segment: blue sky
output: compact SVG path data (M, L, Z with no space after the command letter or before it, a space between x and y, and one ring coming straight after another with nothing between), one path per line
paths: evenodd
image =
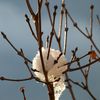
M2 31L6 33L8 37L17 48L22 48L29 59L33 58L37 52L37 48L36 43L31 34L28 26L26 22L25 23L25 19L24 15L25 13L29 15L29 18L31 18L26 5L25 0L0 0L0 31ZM0 81L0 99L3 100L23 100L22 94L18 91L21 86L24 86L26 90L26 94L27 100L32 100L34 99L39 100L44 99L42 100L47 100L47 92L46 87L41 84L37 83L33 80L32 81L22 82L18 83L14 82ZM85 31L85 29L86 25L89 29L89 16L90 18L89 11L89 7L92 2L95 6L94 13L94 30L93 28L94 35L94 39L98 47L100 48L100 36L99 31L100 33L100 27L97 22L96 18L96 14L100 14L100 0L65 0L66 4L67 7L73 17L78 23L81 28ZM0 36L0 76L5 76L9 78L23 78L28 76L29 74L23 62L23 59L16 55L15 51L8 45L4 39ZM89 45L90 45L89 41L85 39L85 37L80 34L72 25L70 21L69 22L69 30L68 37L69 35L68 42L68 53L66 57L69 61L70 55L70 51L76 47L77 45L79 48L79 55L83 54L89 50ZM97 98L99 100L100 98L100 87L99 89L100 80L99 76L100 74L100 70L99 63L94 65L90 73L89 80L90 88L91 90ZM43 25L42 29L44 33L44 40L46 40L45 38L49 33L51 29L50 24L45 7L44 5L42 12L43 12L42 19L43 17ZM83 98L87 100L92 100L83 90L77 87L74 87L74 91L76 94L77 100L79 100ZM82 80L82 76L81 78L79 71L74 73L70 73L70 76L75 80ZM60 100L64 100L66 99L71 100L69 93L65 91L62 96ZM51 11L53 11L53 6L55 2L60 6L61 0L49 0L53 2L49 5L51 6ZM33 7L36 12L36 1L38 0L30 0ZM57 17L56 22L56 32L58 29L58 25L59 21L58 20L59 17ZM53 48L57 48L54 43L52 46ZM59 13L56 14L59 15Z

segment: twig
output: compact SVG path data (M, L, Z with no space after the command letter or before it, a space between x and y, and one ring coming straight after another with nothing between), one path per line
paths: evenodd
M58 38L59 39L61 40L62 26L63 24L63 18L65 5L64 0L62 0L61 12L60 13L59 25Z
M100 20L99 15L96 15L97 19L97 20L100 26Z
M38 40L32 28L30 23L30 19L28 18L27 14L25 14L26 20L26 21L28 24L32 34L36 41L37 40L38 42Z
M90 91L85 85L81 85L81 84L70 79L69 80L69 81L83 89L86 90L93 99L93 100L97 100Z
M50 12L49 4L48 0L45 0L45 3L47 10L50 21L52 27L53 23ZM58 39L57 34L56 33L54 29L54 31L56 39L57 41Z
M93 95L89 89L88 82L88 77L90 68L90 64L87 68L89 69L84 71L85 70L81 69L80 70L84 78L85 82L82 82L83 86L84 87L80 87L84 89L88 92L88 94L94 99L92 100L96 100L96 99ZM77 61L77 65L78 65L80 69L81 67L81 65L79 61ZM91 56L89 59L89 63L91 63ZM77 58L76 53L74 51L75 57L76 58ZM92 49L91 50L92 52ZM79 85L79 84L78 83L78 85Z
M0 76L0 80L5 81L10 81L17 82L28 81L34 79L39 82L47 84L46 82L42 81L38 78L33 76L31 76L27 78L17 79L7 78L3 76ZM48 82L51 83L53 82ZM55 81L57 81L56 79Z
M95 48L98 53L100 54L100 51L96 44L95 44L93 40L92 35L91 36L87 28L85 28L88 35L88 38L92 44Z
M33 74L28 64L28 62L24 57L24 61L26 62L24 62L27 67L27 68L30 73L31 77L33 77ZM23 56L25 56L23 50L21 48L20 51L21 52Z
M47 10L50 21L52 27L53 23L50 11L49 5L49 1L47 0L45 0L45 3ZM56 39L57 41L58 39L57 34L56 33L54 29L54 31Z
M87 27L85 29L88 36L89 38L90 34Z
M58 58L54 60L54 64L57 64L58 62L58 61L63 54L64 53L60 53L58 57L56 57Z
M10 81L19 82L26 81L34 79L35 78L31 77L20 79L15 79L7 78L3 76L2 77L1 75L0 80L5 81L3 80Z
M48 0L45 0L45 3L47 10L50 21L51 25L53 24L52 21L51 15L50 11L49 4Z
M74 27L86 37L88 38L88 36L80 29L78 25L71 16L69 12L68 13L68 9L67 12L68 16L72 22Z
M21 53L10 41L7 37L2 31L1 34L3 37L10 45L17 53L18 55L22 57L22 58L27 60L28 62L32 64L32 61L30 60Z
M90 40L92 44L95 48L100 55L100 50L95 43L92 38L89 38L89 40Z
M66 81L68 84L68 88L72 98L72 100L76 100L72 87L72 86L69 80L68 81L69 78L67 73L65 73L66 77Z
M53 21L52 30L50 36L51 34L50 39L49 46L48 50L47 59L49 59L50 50L52 41L54 35L54 31L55 21L56 14L57 6L54 6L54 10L53 17Z
M20 90L22 92L24 100L26 100L25 91L24 87L21 87Z
M91 42L99 54L100 54L100 51L94 42L92 38L93 32L93 13L94 5L91 5L90 8L91 12L90 21L90 34L89 38Z
M65 8L65 24L64 37L64 47L63 52L65 56L66 54L67 45L67 41L68 35L67 37L68 31L68 25L67 14L67 10Z
M33 20L35 24L36 31L38 34L38 27L37 29L38 25L38 13L35 14L30 4L29 0L26 0L26 3L29 11L32 16Z
M73 53L75 59L77 59L76 52L76 50L74 50ZM79 69L81 66L80 61L78 60L76 61L78 66L79 66ZM83 69L80 69L81 73L83 74L84 77L85 75ZM78 49L77 48L77 50L78 50Z
M90 14L90 35L92 38L93 32L93 13L94 5L91 5L90 8L91 12L90 10L91 13Z
M63 18L65 6L65 0L62 0L61 12L60 13L59 26L58 37L58 41L57 41L61 52L62 52L61 41L62 28L63 24Z
M80 28L77 23L74 23L74 27L76 27L79 32L83 34L87 39L88 37Z
M47 8L47 10L49 17L51 25L52 27L53 25L53 23L50 12L49 4L48 0L46 0L45 3L45 4ZM62 51L61 46L61 44L56 33L55 28L54 30L54 34L59 47L59 50Z
M36 15L33 10L30 4L29 0L26 0L26 3L29 10L34 20L35 20Z
M46 84L53 84L51 83L59 81L59 79L49 82L48 83L44 81L42 81L37 77L33 77L35 76L31 77L31 76L27 78L17 79L11 78L7 78L3 76L0 76L0 80L3 81L7 81L16 82L20 82L32 80L34 79L35 80L38 82ZM32 71L34 71L33 69Z
M46 43L46 48L50 47L49 46L49 36L47 36Z
M72 79L67 79L74 84L79 86L79 87L83 88L83 85L82 85L78 82L73 81Z
M90 70L90 66L91 68L90 64L89 66L85 71L85 74L87 77L88 78ZM90 63L91 63L92 59L90 55L88 61ZM93 50L93 48L91 44L90 49L92 52ZM87 83L88 85L88 82Z
M68 68L70 69L66 70L70 72L82 69L87 67L99 61L100 61L100 58L97 58L97 59L93 61L90 63L84 65L79 68L75 67L77 68ZM67 64L66 63L66 65L67 65Z
M97 100L94 96L89 89L88 87L86 90L92 98L93 100Z
M67 71L71 72L74 71L86 68L87 67L90 65L91 65L99 61L100 61L100 58L99 57L90 63L88 63L84 65L79 68L75 67L77 68L72 68L68 67ZM71 62L67 62L67 63L63 65L58 67L58 68L66 65L71 66L72 63L79 61L85 57L89 55L90 55L91 52L89 52L84 55L80 57L70 61ZM66 72L65 70L64 74Z
M66 65L70 66L68 65L72 64L78 60L79 61L89 55L90 55L91 52L89 52L87 53L82 56L75 59L74 58L74 54L72 57L71 61L67 62Z
M75 28L76 27L76 28L79 32L82 33L86 38L89 39L97 51L100 54L100 51L99 48L96 45L93 40L91 36L88 36L80 28L77 23L74 21L74 19L71 17L70 13L67 10L68 15L70 19L72 22ZM93 13L92 13L92 16L93 16ZM93 21L92 19L91 21ZM93 18L93 17L92 17ZM93 22L92 22L93 23ZM92 24L91 25L92 25ZM92 26L91 27L92 27Z
M66 71L65 75L66 77L66 81L68 85L69 86L65 88L68 88L70 93L73 100L76 100L72 87L71 82L70 84L68 73ZM73 54L70 62L71 62L74 60L75 56L75 55L72 51ZM71 63L68 65L68 69L69 67L70 69ZM78 49L75 49L75 53L77 50Z

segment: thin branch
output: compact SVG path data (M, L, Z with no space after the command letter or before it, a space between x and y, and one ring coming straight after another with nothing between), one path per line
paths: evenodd
M47 2L45 4L47 8L47 10L49 17L51 25L52 27L53 25L53 23L50 12L49 4L48 0L44 1ZM61 44L56 33L55 28L54 30L54 34L59 47L59 50L62 51L61 46Z
M85 29L88 36L89 38L90 36L90 34L87 27Z
M54 64L58 63L58 61L63 54L64 53L60 53L58 57L56 57L58 58L54 60Z
M49 46L48 50L47 59L49 59L50 50L52 41L54 35L54 31L55 21L56 14L57 6L54 6L54 10L53 17L53 21L52 30L50 36L51 34L50 39Z
M50 12L49 4L48 0L45 0L45 3L49 17L51 25L52 27L53 23L52 18ZM54 29L54 31L56 39L57 41L58 39L57 34L56 33Z
M87 53L82 56L75 59L74 58L74 54L72 57L71 61L67 62L66 65L68 65L68 66L74 63L78 60L79 61L89 55L90 55L91 52L89 52Z
M94 5L91 5L90 8L91 12L90 10L90 35L92 38L93 32L93 13Z
M67 10L65 8L65 24L64 37L64 47L63 51L64 55L66 55L67 43L68 34L67 36L68 33L68 23L67 14Z
M40 9L41 9L43 2L43 0L38 0L38 5Z
M91 93L91 91L87 88L86 90L92 98L93 100L97 100L95 96Z
M52 40L54 33L52 31L51 33L50 36L51 34L50 39L49 46L47 56L47 61L49 58L50 51Z
M3 37L10 45L16 52L16 53L24 59L25 59L30 63L32 64L32 61L30 60L21 53L10 41L7 37L2 31L1 34Z
M68 11L67 9L68 16L72 22L74 27L86 37L88 38L88 36L80 29L78 25L71 16L69 12Z
M70 72L82 69L87 67L99 61L100 61L100 58L98 58L90 63L84 65L79 68L80 67L76 68L78 67L74 68L68 68L70 69L66 70ZM66 63L64 66L67 65Z
M73 81L72 79L68 79L69 81L78 86L82 88L84 88L83 85L82 85L78 82Z
M80 67L78 68L81 68L81 65L79 60L76 61L78 66ZM83 74L84 77L85 75L83 69L80 69L81 73ZM76 55L75 53L75 58L77 58Z
M20 82L32 80L34 79L35 80L38 82L40 82L46 84L48 83L43 81L42 82L39 78L32 76L34 77L31 76L27 78L17 79L7 78L3 76L0 76L0 80L5 81ZM50 83L54 83L52 82L47 82ZM57 81L56 79L54 82Z
M85 28L88 35L88 38L92 44L99 54L100 54L100 51L96 44L96 42L95 44L92 38L92 34L91 36L87 28Z
M59 25L58 38L58 42L57 40L59 47L59 48L62 53L61 40L61 36L63 23L63 18L65 6L65 0L62 0L61 12L60 13Z
M97 99L93 96L93 95L89 89L88 82L88 78L91 66L92 65L90 65L87 67L88 68L84 70L84 74L83 74L85 81L85 83L83 83L86 88L85 89L91 97L95 100ZM91 62L93 58L90 56L89 55L89 60L88 58L89 63L91 63ZM90 48L92 54L93 49L92 48L92 44Z
M90 70L90 66L91 68L90 64L89 67L85 70L85 76L88 78ZM91 63L92 60L91 55L88 60L89 63ZM91 48L93 48L91 44L90 50L93 51L93 49ZM87 83L88 85L88 80Z
M27 67L28 70L32 78L33 76L33 74L28 64L28 62L24 57L24 61L26 62L24 62ZM20 49L21 52L23 56L25 56L24 53L22 49Z
M81 84L70 79L69 80L69 81L83 89L86 90L93 99L93 100L97 100L90 91L86 86L81 85Z
M74 27L76 27L76 29L86 37L88 38L88 37L82 30L82 28L81 30L77 23L74 23Z
M7 78L3 76L2 77L1 75L0 80L5 81L3 80L10 81L19 82L26 81L34 79L35 78L31 77L20 79L15 79Z
M38 13L35 14L35 13L32 8L30 3L29 0L26 0L26 3L29 11L33 19L33 21L35 24L36 31L38 34L38 27L37 29L38 25Z
M88 64L82 66L79 68L75 67L77 68L70 68L71 64L75 62L79 61L85 57L89 55L90 55L91 51L87 53L81 57L74 59L74 54L70 62L67 62L67 63L63 65L58 67L58 68L63 66L68 65L68 69L64 72L63 73L65 73L67 71L71 72L74 71L78 70L83 69L99 61L100 61L100 58L95 59L95 60L90 63L86 63Z
M100 50L95 43L92 38L89 38L89 40L90 40L92 44L95 48L100 55Z
M52 21L50 10L49 6L49 2L46 0L45 1L45 3L47 10L50 21L51 25L53 24Z
M50 47L49 46L49 36L47 36L46 43L46 48Z
M21 87L20 90L22 92L24 100L26 100L25 91L24 87Z
M100 20L99 15L96 15L97 19L97 20L100 26Z
M65 5L64 0L62 0L61 12L60 13L59 25L58 38L59 39L61 40L62 26L63 24L63 18Z
M68 86L69 87L65 87L68 88L73 100L76 100L72 87L70 82L69 79L68 73L67 72L65 73L66 77L66 81L64 82L67 82ZM78 49L76 48L74 53L72 50L72 57L70 62L71 62L75 59L75 54ZM68 69L69 67L70 69L71 63L68 65Z
M68 88L72 98L72 100L76 100L72 87L70 81L68 80L69 78L67 73L65 73L66 77L67 82L66 80L67 84L68 82Z
M26 0L26 3L31 15L32 15L32 16L35 21L36 15L33 10L30 4L29 0Z
M28 17L26 13L25 15L26 19L26 23L27 22L32 34L36 41L37 40L38 42L38 40L34 32L30 23L30 19Z
M37 21L38 25L35 27L39 30L37 31L38 37L38 39L41 39L42 37L43 33L42 35L41 26L41 5L40 0L38 0L38 20ZM39 41L41 42L43 40Z
M94 42L92 38L92 37L88 36L80 28L77 23L75 22L74 19L71 17L70 13L67 11L69 17L72 22L75 28L76 27L76 28L79 32L82 33L86 38L89 39L99 54L100 54L100 51ZM94 21L91 19L91 21ZM93 27L91 26L91 27ZM93 16L93 15L92 16ZM92 22L93 23L93 22Z
M63 54L64 53L60 53L58 57L57 58L57 63L58 61Z

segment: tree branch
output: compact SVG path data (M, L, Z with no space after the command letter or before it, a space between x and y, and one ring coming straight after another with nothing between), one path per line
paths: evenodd
M54 31L55 21L56 14L57 6L54 6L54 7L53 20L52 30L50 34L51 36L50 37L49 48L48 49L47 60L49 59L50 50L52 41L54 35Z
M65 24L64 37L64 45L63 52L65 56L66 54L67 44L68 40L67 42L68 34L67 36L68 32L68 21L67 14L67 10L65 8Z
M66 76L66 81L68 84L68 88L72 98L72 100L76 100L72 87L72 86L69 80L68 81L69 78L67 73L65 74Z
M24 100L26 100L25 91L24 87L21 87L20 90L22 92Z
M18 50L10 41L7 37L2 31L1 34L3 37L10 45L16 52L16 53L24 59L25 59L30 63L32 64L32 61L30 60L21 53L22 52Z
M27 22L32 34L36 41L38 41L38 40L32 28L30 23L30 19L28 17L26 13L25 15L26 19L26 23Z
M80 67L76 68L78 67L74 68L68 68L70 69L66 70L70 72L82 69L87 67L99 61L100 61L100 58L95 59L97 60L91 61L91 63L86 64L82 66L79 68ZM64 66L67 65L66 63Z

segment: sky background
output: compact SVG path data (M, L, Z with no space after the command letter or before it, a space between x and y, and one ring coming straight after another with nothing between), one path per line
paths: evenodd
M32 60L35 56L37 52L37 47L36 42L33 38L30 31L25 19L24 15L27 14L29 15L29 18L31 18L26 5L25 0L0 0L0 31L1 31L5 32L8 37L12 42L18 49L22 48L24 51L27 57ZM48 96L46 87L43 84L35 82L34 80L30 80L32 81L20 82L21 83L14 82L0 81L0 100L23 100L23 97L19 90L20 87L25 87L25 92L27 99L28 100L47 100ZM96 18L96 14L100 15L100 0L65 0L67 8L73 17L78 23L78 25L83 29L81 30L85 31L85 27L89 27L89 22L90 12L89 7L92 2L95 6L94 13L94 27L93 31L94 35L93 36L94 40L99 48L100 48L100 27L97 22ZM24 78L29 76L29 74L25 65L24 64L23 59L19 57L16 53L7 43L0 35L0 76L4 76L10 78ZM72 51L77 45L79 48L79 52L78 54L79 56L83 54L89 50L90 46L90 42L71 25L73 24L69 21L68 41L68 45L66 59L69 61L71 53L71 49ZM90 89L92 92L97 98L97 100L99 100L100 98L100 63L98 63L94 65L90 72L89 79ZM44 4L43 3L42 16L42 23L43 25L42 30L44 33L43 39L45 44L46 38L46 37L50 32L51 28L50 24ZM77 100L92 100L90 96L84 91L76 86L74 86L74 91L76 95ZM82 76L78 70L77 72L69 73L71 78L75 80L76 81L83 81ZM53 7L56 2L59 6L57 15L59 15L61 0L50 0L51 12L53 11ZM67 90L62 95L60 100L71 100L71 98ZM30 0L34 11L36 11L37 7L36 0ZM58 31L59 17L56 18L56 23L55 28L56 26L56 31ZM58 49L55 40L53 44L52 43L52 48ZM82 63L85 64L84 60ZM62 40L62 44L63 46L63 42Z

